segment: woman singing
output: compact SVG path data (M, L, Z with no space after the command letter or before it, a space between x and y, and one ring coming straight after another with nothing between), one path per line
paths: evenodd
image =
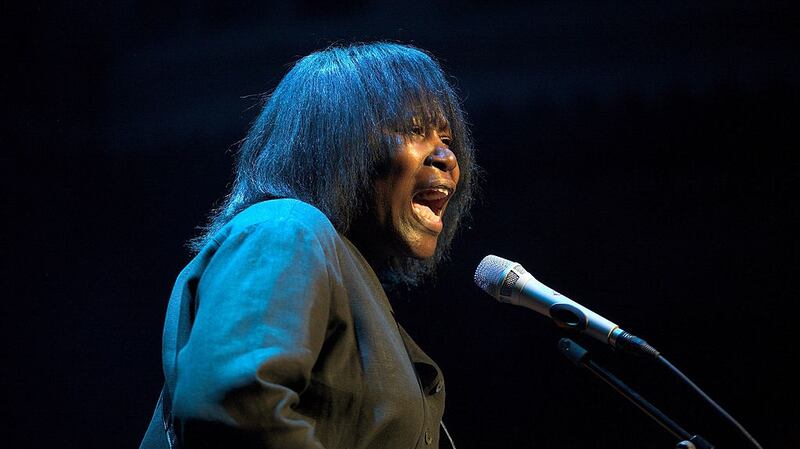
M157 412L141 446L148 448L166 445L164 422L168 423L170 442L185 448L297 448L398 449L437 447L445 393L441 371L395 320L383 286L418 283L443 260L454 233L471 202L474 152L458 100L436 60L418 48L392 43L373 43L329 48L298 60L269 97L239 150L234 182L224 204L213 213L205 233L194 242L197 255L181 273L172 293L165 330L163 414Z

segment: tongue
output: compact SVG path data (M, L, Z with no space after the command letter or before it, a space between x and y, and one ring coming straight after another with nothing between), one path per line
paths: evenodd
M411 203L415 213L422 218L428 221L434 222L438 222L439 218L429 206L425 204L417 202Z

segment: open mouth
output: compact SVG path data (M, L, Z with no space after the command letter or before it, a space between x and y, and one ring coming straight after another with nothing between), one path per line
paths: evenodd
M415 194L412 199L412 208L415 214L425 226L436 232L440 232L442 228L442 222L441 217L444 209L453 191L443 187L437 187L420 191Z

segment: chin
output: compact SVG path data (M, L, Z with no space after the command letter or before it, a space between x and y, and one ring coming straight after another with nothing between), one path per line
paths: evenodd
M437 244L437 238L427 237L423 241L415 242L417 244L411 244L407 247L409 248L408 255L413 258L421 260L428 259L434 256L436 252ZM433 242L426 241L430 239Z
M438 244L439 235L423 227L415 222L407 223L400 223L395 228L393 239L394 255L408 257L420 260L432 258L435 255Z
M422 253L418 252L414 252L409 256L412 258L419 260L424 260L429 259L434 256L435 252L428 252Z

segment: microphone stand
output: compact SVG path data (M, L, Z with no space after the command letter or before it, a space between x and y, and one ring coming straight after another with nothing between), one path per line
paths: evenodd
M713 445L699 435L692 435L611 373L599 365L590 358L588 351L568 338L560 338L558 348L563 355L576 365L585 368L594 374L635 405L643 412L671 434L679 440L675 449L714 449Z

